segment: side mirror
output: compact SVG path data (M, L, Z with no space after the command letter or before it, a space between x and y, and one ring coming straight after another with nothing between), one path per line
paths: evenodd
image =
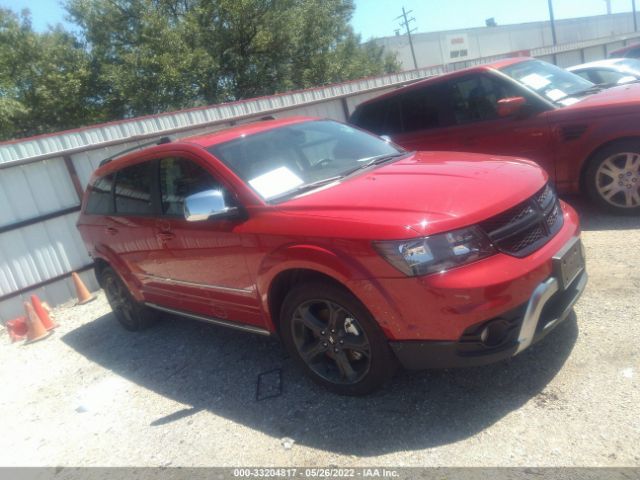
M223 215L234 211L236 207L228 207L224 199L223 192L218 190L208 190L191 195L185 198L184 205L184 216L187 221L193 222L206 220L213 216Z
M497 112L500 117L507 117L515 115L523 111L526 104L526 99L523 97L511 97L500 99L497 103Z

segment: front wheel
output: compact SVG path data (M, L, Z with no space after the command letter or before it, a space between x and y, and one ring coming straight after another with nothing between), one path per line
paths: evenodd
M592 200L597 204L610 212L620 214L640 214L640 142L629 141L615 144L600 151L591 161L586 171L585 178L587 192Z
M369 393L378 388L391 377L395 371L397 362L389 346L386 338L369 312L351 293L340 287L330 283L320 282L310 282L296 287L286 296L281 312L281 336L286 347L297 362L314 381L337 393L347 395L361 395Z

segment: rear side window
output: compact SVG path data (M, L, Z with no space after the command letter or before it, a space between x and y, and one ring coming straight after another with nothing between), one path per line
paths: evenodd
M402 126L399 105L397 98L390 98L377 101L359 107L351 121L354 124L378 135L392 134L397 133L402 131Z
M113 176L112 174L97 179L93 184L88 186L88 197L85 211L87 214L106 215L113 213L113 201L112 196Z
M153 179L153 162L146 162L125 168L117 172L115 190L115 201L116 213L124 215L148 215L153 213L152 189Z
M640 48L635 48L628 51L624 54L625 57L630 58L640 58Z
M425 130L444 126L443 116L441 88L439 85L435 85L409 91L401 95L400 102L402 113L402 121L405 132L411 132L421 130Z
M160 189L162 209L162 214L173 216L183 216L183 211L184 199L189 196L207 190L223 190L221 184L212 177L210 173L200 166L192 161L180 158L165 158L160 161ZM229 202L228 195L225 195L227 202Z

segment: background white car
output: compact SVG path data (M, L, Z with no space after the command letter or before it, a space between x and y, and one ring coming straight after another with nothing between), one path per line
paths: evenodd
M567 70L580 76L600 86L607 87L633 82L640 80L640 60L631 58L615 58L591 62L566 68Z

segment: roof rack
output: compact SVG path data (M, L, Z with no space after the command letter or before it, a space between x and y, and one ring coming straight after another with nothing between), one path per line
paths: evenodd
M99 166L102 166L110 162L114 159L125 154L135 150L143 148L154 145L159 145L173 142L171 138L167 136L162 136L159 140L155 140L131 147L123 150L109 157L104 159L100 162Z

